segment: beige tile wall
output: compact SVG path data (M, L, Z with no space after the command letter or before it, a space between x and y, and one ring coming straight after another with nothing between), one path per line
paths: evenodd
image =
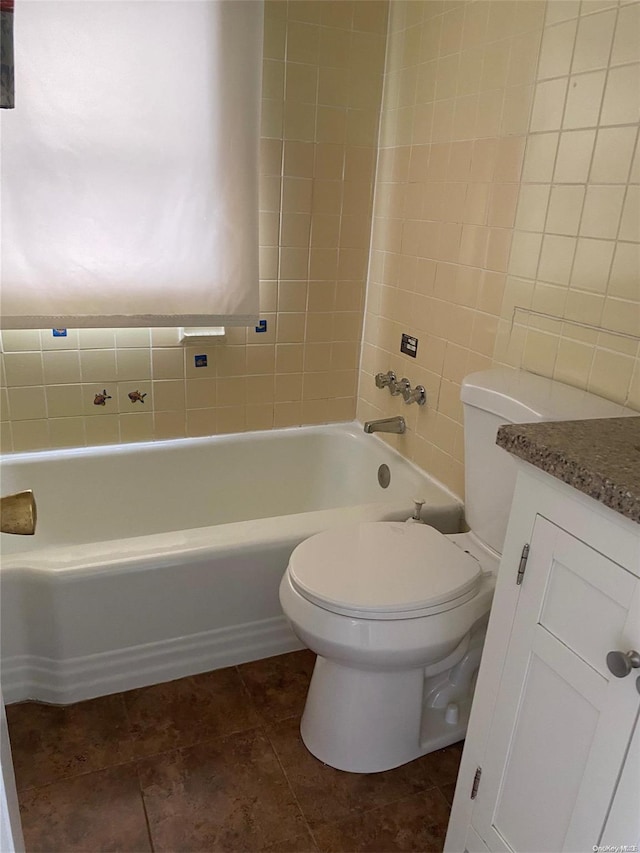
M2 333L2 449L13 450L160 439L350 419L354 418L378 124L385 50L387 3L380 0L306 2L302 0L266 0L263 90L263 133L261 159L261 315L269 324L266 334L252 329L228 329L225 343L185 347L178 343L177 330L70 330L66 338L52 338L51 330ZM195 368L194 355L207 353L208 367ZM95 396L105 389L110 397L103 406L94 405ZM131 402L127 394L139 391L145 402Z
M506 280L508 259L545 8L544 2L394 2L391 7L388 56L387 60L358 416L362 419L402 413L408 421L407 434L389 439L398 449L460 494L463 490L463 440L460 383L466 373L491 366ZM373 374L390 369L427 388L428 406L409 406L374 386ZM402 331L419 337L417 359L399 354Z
M529 369L640 409L640 252L638 123L640 116L640 3L590 2L549 5L541 48L532 116L526 151L504 301L494 355L497 362Z
M638 82L638 4L588 0L582 2L509 0L438 3L397 1L391 9L358 414L360 420L402 413L408 421L408 433L387 440L462 496L463 492L463 441L460 384L464 374L496 364L518 366L577 385L640 409L638 226L638 184L637 125L640 93ZM429 404L422 410L375 388L373 374L390 369L428 388ZM419 337L417 359L399 354L401 332ZM576 325L586 322L622 333L614 335Z

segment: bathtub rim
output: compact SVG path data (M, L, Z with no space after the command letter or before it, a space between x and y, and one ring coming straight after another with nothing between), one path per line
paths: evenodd
M232 553L240 541L249 548L279 544L289 540L291 533L301 541L326 529L329 523L334 526L337 513L342 516L338 524L349 526L358 521L404 521L410 512L409 502L378 502L239 521L197 528L75 545L58 545L5 555L0 561L0 576L14 570L55 574L61 581L66 576L77 578L83 574L116 573L124 574L129 571L138 570L142 562L149 561L159 567L199 560L204 554L223 558ZM433 507L433 514L452 515L459 508L454 502Z
M283 538L276 522L286 519L300 538L307 538L324 529L340 512L346 525L355 521L379 520L382 514L386 520L402 520L411 513L411 498L408 494L406 501L379 501L251 519L193 528L180 528L170 531L70 545L52 545L4 554L0 546L0 573L17 570L54 572L61 579L66 575L85 571L92 574L110 571L126 572L138 568L142 560L151 559L158 565L169 565L177 561L194 561L209 551L221 556L235 545L242 534L244 543L256 545L260 542L276 543ZM408 468L417 476L429 480L449 501L433 505L433 512L457 509L462 523L463 503L460 498L434 477L375 435L364 437L362 425L356 420L342 423L303 426L154 441L32 451L8 454L2 460L2 465L35 464L42 461L114 456L184 447L209 446L229 442L248 442L256 438L272 441L290 434L345 435L359 441L375 440L379 450Z
M313 434L343 434L359 440L376 442L377 446L406 465L420 476L429 478L456 503L463 505L463 499L429 472L423 469L375 433L365 435L362 421L355 419L351 421L281 427L271 429L224 433L206 436L197 436L136 442L90 445L79 447L51 448L27 451L11 451L0 454L0 472L3 466L41 461L98 456L126 455L135 452L149 453L154 450L177 448L183 446L196 447L225 442L242 443L258 438L272 441L283 435L291 435L303 432Z
M358 420L346 422L280 427L270 429L223 433L204 436L190 436L174 438L88 445L79 447L46 448L24 451L9 451L2 454L2 465L71 458L80 458L107 455L127 455L133 452L149 453L155 450L178 448L184 446L192 447L205 446L226 442L241 444L256 438L272 441L283 435L307 432L314 434L333 433L346 434L359 439L363 426ZM384 442L380 443L409 463L410 461ZM370 436L380 442L379 436Z

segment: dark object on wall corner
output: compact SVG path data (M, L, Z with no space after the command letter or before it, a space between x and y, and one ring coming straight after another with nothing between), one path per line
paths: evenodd
M14 90L14 61L13 38L13 22L14 0L0 0L0 108L10 109L15 107Z

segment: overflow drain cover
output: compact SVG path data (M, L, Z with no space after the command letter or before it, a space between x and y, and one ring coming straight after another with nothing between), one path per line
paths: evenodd
M378 481L380 486L385 489L389 486L391 477L390 468L385 464L381 464L378 469Z

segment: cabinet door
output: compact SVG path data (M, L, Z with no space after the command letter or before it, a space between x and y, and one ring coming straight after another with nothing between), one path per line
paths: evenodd
M528 853L590 850L600 839L618 777L624 762L638 708L639 697L632 676L622 679L611 676L606 665L606 653L617 648L627 651L631 626L640 625L637 602L638 578L544 518L537 515L532 537L529 561L520 594L488 742L472 823L490 849Z

